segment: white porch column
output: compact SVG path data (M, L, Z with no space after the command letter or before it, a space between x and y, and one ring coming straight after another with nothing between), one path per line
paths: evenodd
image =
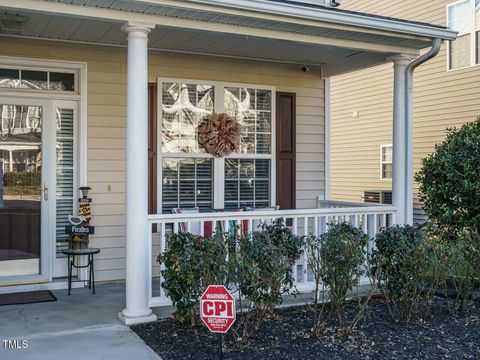
M119 315L120 319L127 324L132 324L157 320L148 305L149 297L149 283L147 259L150 255L147 243L148 183L148 48L148 34L153 27L145 24L133 24L129 23L122 28L128 35L128 61L127 94L126 145L126 307Z
M407 224L407 215L408 182L414 179L408 179L407 172L408 167L407 150L407 135L406 112L406 68L412 58L408 56L399 55L390 58L394 64L393 107L393 139L392 143L393 151L392 197L393 206L397 209L395 219L395 223L401 225Z

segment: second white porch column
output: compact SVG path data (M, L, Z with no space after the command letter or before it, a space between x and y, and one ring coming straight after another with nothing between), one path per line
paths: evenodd
M393 108L393 163L392 186L392 198L393 206L397 209L395 223L402 225L407 223L406 213L407 199L408 194L407 189L407 166L408 168L407 160L406 141L407 137L406 116L406 69L408 64L411 60L411 57L400 55L391 58L394 64Z
M150 254L147 244L148 182L148 54L148 35L152 27L144 24L129 24L123 28L128 35L128 61L127 94L126 145L126 307L119 315L120 319L127 324L132 324L157 320L148 305L149 297L148 291L150 279L148 275L148 258Z

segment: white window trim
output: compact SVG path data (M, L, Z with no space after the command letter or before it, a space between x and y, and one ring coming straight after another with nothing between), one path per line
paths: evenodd
M383 165L386 164L392 164L392 168L393 166L393 159L392 157L392 162L384 162L383 159L383 149L388 147L392 148L392 152L393 151L393 147L392 144L383 144L381 145L380 146L380 180L383 181L392 181L392 178L384 178L383 175Z
M276 206L276 87L267 85L243 83L177 78L157 77L157 107L158 105L157 117L157 213L162 214L162 166L164 157L173 158L206 158L213 159L213 197L212 206L216 209L223 209L225 200L224 191L224 166L226 158L241 159L270 159L270 206ZM224 91L225 87L231 87L250 88L264 90L269 90L272 92L271 105L271 154L234 154L221 158L216 158L212 155L207 153L162 153L162 82L183 83L202 85L212 85L215 89L215 107L214 111L218 113L224 112ZM220 89L223 91L216 91Z
M477 63L476 52L476 9L475 0L466 0L470 2L470 14L472 14L473 18L472 24L470 30L463 33L459 33L458 36L470 34L470 65L465 66L456 68L451 68L450 54L451 42L453 41L446 41L446 58L447 56L446 62L447 72L465 69L471 67L480 65L480 63ZM446 25L449 26L449 9L454 6L465 2L465 0L459 0L446 5ZM480 30L480 23L479 25L479 32Z

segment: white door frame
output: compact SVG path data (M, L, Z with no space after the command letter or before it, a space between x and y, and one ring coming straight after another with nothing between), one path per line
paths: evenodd
M0 64L8 68L25 68L30 70L75 72L75 91L70 92L34 90L28 89L6 88L0 89L0 97L15 99L26 99L36 101L49 101L59 104L65 102L76 102L75 147L76 152L74 186L86 186L88 182L87 175L87 63L37 58L32 58L5 56L0 56ZM2 285L18 285L49 281L56 277L65 277L67 273L67 257L57 257L55 235L55 206L51 206L53 212L51 218L53 222L49 225L53 232L50 243L51 247L47 250L51 260L48 266L48 279L38 276L37 280L31 278L23 279L16 277L7 282L7 278L0 278L0 294L7 288L1 289ZM86 270L78 273L83 279L86 275ZM49 287L56 288L55 284L50 284ZM53 138L57 134L53 128ZM52 105L53 117L54 118L54 105ZM54 155L55 157L55 144L53 144ZM9 286L9 291L16 286ZM74 203L74 211L78 211ZM66 283L61 287L66 288ZM56 181L54 173L53 180Z
M38 282L50 282L53 276L52 269L52 262L55 249L54 243L55 235L54 229L55 223L55 216L54 209L56 182L55 166L51 166L55 163L56 150L55 145L55 139L54 102L50 100L41 99L34 97L21 97L5 96L1 95L0 100L1 104L21 105L38 106L42 107L42 146L41 144L42 158L41 193L41 204L40 265L39 274L35 275L25 275L2 277L0 279L0 285L15 284ZM45 199L44 183L48 184L48 200Z

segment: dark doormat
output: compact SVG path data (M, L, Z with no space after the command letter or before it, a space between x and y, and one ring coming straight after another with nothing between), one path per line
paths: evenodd
M49 291L45 290L46 291L38 291L26 292L14 293L0 294L0 306L7 305L28 304L33 303L48 302L57 300L55 296Z

